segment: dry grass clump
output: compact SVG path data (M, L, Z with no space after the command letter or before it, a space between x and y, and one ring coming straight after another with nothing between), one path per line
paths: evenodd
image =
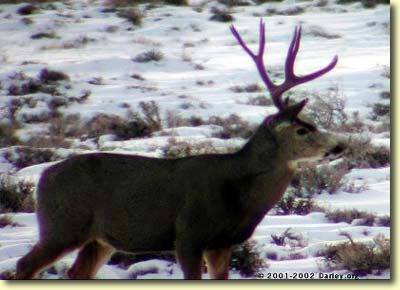
M349 235L347 235L350 241L337 244L331 245L318 254L324 257L324 265L322 266L323 270L332 271L346 269L360 276L364 276L368 274L378 274L387 269L390 269L390 240L381 235L376 236L371 244L366 244L353 241Z
M373 226L381 226L390 227L390 216L377 216L373 213L362 211L356 209L352 209L342 210L339 209L335 210L330 210L325 213L325 217L330 221L336 223L344 222L350 224L356 221L356 225Z

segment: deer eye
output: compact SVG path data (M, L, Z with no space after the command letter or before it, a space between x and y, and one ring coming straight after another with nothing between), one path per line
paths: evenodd
M304 128L301 128L297 130L297 134L300 135L304 135L308 133L308 130Z

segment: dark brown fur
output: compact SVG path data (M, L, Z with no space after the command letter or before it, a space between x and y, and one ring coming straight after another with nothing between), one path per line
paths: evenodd
M243 148L235 154L206 155L176 159L161 159L118 154L100 153L80 155L59 163L45 170L38 185L38 203L37 212L40 229L40 240L33 250L18 261L16 279L29 279L69 251L80 248L79 256L69 273L70 277L79 279L94 278L97 271L114 251L125 251L134 253L175 250L186 279L201 279L202 258L206 260L212 277L218 279L227 278L231 247L247 240L263 217L280 199L291 179L294 171L292 162L300 159L321 156L337 144L329 135L315 130L304 136L297 136L297 129L305 127L297 119L300 105L290 107L266 120Z

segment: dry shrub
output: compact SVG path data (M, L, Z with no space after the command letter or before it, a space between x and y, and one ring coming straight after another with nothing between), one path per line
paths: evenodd
M66 81L70 80L69 76L66 74L62 72L54 70L50 70L46 68L43 68L39 73L38 79L43 83L48 84L61 81Z
M336 85L329 90L322 93L318 92L308 93L307 94L312 101L306 108L307 113L317 125L325 129L330 130L336 130L346 123L348 118L344 110L345 108L346 99L339 90L339 89Z
M15 279L15 272L7 270L5 271L0 273L0 280L11 280Z
M210 18L211 21L224 22L232 22L234 19L233 15L232 17L232 12L230 9L224 8L212 7L210 11L212 14L212 16Z
M161 61L164 57L163 53L161 51L154 49L152 49L150 50L139 54L132 60L139 63L145 63L154 61L155 62Z
M223 4L229 7L240 6L247 6L251 5L251 2L247 0L218 0L217 2L221 4Z
M161 150L163 154L163 157L168 158L179 158L198 155L206 154L221 153L214 147L210 141L205 141L198 143L191 143L187 141L180 141L172 137L168 139L168 144L162 147Z
M252 83L254 84L241 85L237 85L230 87L230 90L236 93L241 93L245 92L247 93L262 92L263 90L263 88L257 83Z
M143 19L145 16L145 14L141 11L138 9L134 7L131 8L121 9L117 14L118 17L124 18L134 25L139 26L142 24Z
M184 126L192 126L194 127L204 125L216 125L222 127L222 131L215 133L213 137L225 139L236 138L238 137L246 139L252 135L255 130L255 128L249 124L246 120L235 114L231 114L226 118L222 118L218 116L211 116L207 121L199 117L193 116L186 118L181 117L178 113L171 111L167 112L167 123L168 127L172 128Z
M312 36L324 38L329 39L334 39L343 37L341 35L327 30L320 26L316 25L313 25L308 28L308 33L312 35Z
M290 194L283 197L274 207L274 215L307 215L314 211L323 211L323 209L316 205L314 201L310 198L298 198Z
M41 39L45 38L52 39L57 38L57 36L55 32L53 31L49 31L47 32L41 32L33 34L32 34L30 38L33 39Z
M9 162L14 165L18 170L25 167L43 163L47 162L56 161L64 158L58 155L54 150L50 149L45 149L37 148L26 146L17 146L8 148L8 150L3 153L3 157Z
M57 88L58 82L61 81L65 81L69 80L69 76L64 73L58 71L50 70L44 67L39 73L37 78L33 78L28 76L21 72L13 74L9 76L9 80L12 82L7 89L8 91L8 95L16 96L20 96L24 95L33 94L40 92L53 95L61 95Z
M346 143L346 149L343 153L347 167L350 169L357 168L378 168L386 166L390 163L390 151L387 147L383 146L376 146L372 145L370 139L354 138L350 138Z
M325 192L332 194L336 193L344 183L343 179L345 175L348 171L346 166L340 166L336 167L330 166L321 166L317 167L311 166L313 167L303 167L296 171L295 175L292 181L293 192L296 196L301 197L308 197Z
M359 111L354 111L350 117L347 116L347 120L345 122L341 122L335 126L333 130L339 132L356 133L358 134L366 131L371 129L370 127L363 122L359 115Z
M31 4L26 4L26 5L19 7L16 12L21 15L29 15L35 13L37 11L37 7Z
M346 269L360 276L364 276L368 274L378 274L387 269L390 269L390 240L381 235L375 237L372 244L366 244L353 241L349 235L347 235L350 241L326 247L319 255L324 257L324 261L323 270L333 271L338 270Z
M254 97L250 97L244 102L239 102L237 103L242 103L247 105L258 106L270 106L272 105L272 101L271 99L266 97L267 96L259 95L261 96Z
M14 227L19 226L21 225L13 221L12 217L9 215L2 215L4 216L0 216L0 228L5 228L3 227L9 226Z
M94 117L85 124L81 130L91 138L98 137L107 134L112 134L121 140L125 140L133 138L138 138L150 136L153 132L161 130L162 128L158 105L153 101L148 102L139 102L139 108L141 109L143 116L140 116L138 113L130 111L127 118L113 115L100 114Z
M372 226L379 226L390 227L390 216L377 216L370 212L360 211L356 209L346 210L342 210L336 209L338 210L331 210L326 212L325 217L330 221L336 223L345 222L351 224L355 220L357 220L357 225Z
M20 141L16 134L16 127L11 125L5 124L0 124L0 148L5 147L11 146L15 145L20 144Z
M240 137L246 139L250 138L254 132L255 128L251 127L249 123L236 114L230 114L227 118L223 119L221 117L213 116L207 121L207 124L213 124L221 126L224 129L213 137L218 137L223 139L227 139Z
M325 216L328 220L332 222L337 223L343 222L351 224L356 219L360 220L360 224L368 226L372 226L374 223L375 217L372 213L364 212L359 211L355 209L349 210L341 210L337 209L339 210L334 210L328 211L325 215Z
M33 197L33 193L34 185L31 183L23 182L21 181L16 183L11 181L11 179L3 176L0 180L0 212L33 212L35 208L35 203Z
M305 12L305 8L301 7L303 6L292 5L290 6L285 7L281 8L269 7L266 9L266 14L267 16L272 15L285 15L290 16L297 15L301 14Z
M148 102L140 102L139 105L140 110L141 109L142 113L144 116L144 120L152 131L158 131L162 129L160 113L159 107L155 101L152 101Z
M192 116L188 118L184 118L180 116L178 112L174 111L168 111L167 114L166 120L167 126L168 128L187 127L195 127L200 126L205 124L204 122L200 117Z
M375 121L381 119L382 117L390 119L390 113L391 109L390 104L375 103L372 107L372 111L370 115L370 118Z
M267 267L266 261L262 258L259 249L257 249L257 244L255 241L249 240L240 245L238 245L233 248L231 261L230 264L230 268L236 271L239 271L240 274L245 277L253 277L263 269Z
M290 248L302 247L300 248L302 248L306 246L306 242L304 240L303 236L300 234L296 234L292 232L291 233L291 228L287 228L282 234L271 234L271 236L272 242L278 246L290 246Z

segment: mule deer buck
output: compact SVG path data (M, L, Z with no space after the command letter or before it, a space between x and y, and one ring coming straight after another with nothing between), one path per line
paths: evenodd
M109 153L94 153L75 156L50 167L43 172L38 185L37 199L37 214L40 230L39 240L29 253L18 261L16 279L31 279L40 271L70 251L80 249L76 260L68 273L71 279L85 279L94 278L98 270L116 250L134 253L174 251L186 279L201 279L204 258L211 277L215 279L228 279L231 247L247 240L266 213L280 200L293 175L297 161L318 158L330 153L337 153L343 149L333 135L318 130L314 124L302 120L298 115L306 104L307 99L292 105L281 97L284 92L297 85L316 79L334 68L337 62L337 56L325 68L301 77L295 75L293 69L300 42L301 28L297 27L290 45L285 66L286 80L280 85L276 85L271 81L263 64L265 41L265 24L261 19L260 28L259 53L255 55L245 44L233 25L230 30L242 47L253 59L279 113L266 118L242 149L233 154L212 154L173 159L164 159Z

